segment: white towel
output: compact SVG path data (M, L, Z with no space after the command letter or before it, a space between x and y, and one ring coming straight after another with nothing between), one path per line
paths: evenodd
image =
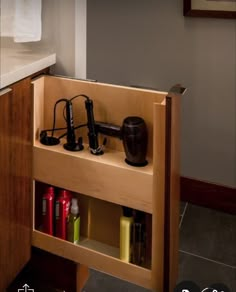
M8 36L13 37L15 42L26 42L41 41L41 30L42 32L41 26L42 26L41 22L42 0L1 0L1 36Z

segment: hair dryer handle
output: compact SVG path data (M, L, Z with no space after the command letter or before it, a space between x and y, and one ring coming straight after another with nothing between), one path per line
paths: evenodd
M113 124L101 122L96 122L96 126L97 132L98 132L105 135L115 137L122 139L121 131L121 127Z

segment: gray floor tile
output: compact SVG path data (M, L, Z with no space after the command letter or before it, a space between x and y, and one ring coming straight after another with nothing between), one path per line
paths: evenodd
M180 250L186 251L198 255L236 267L236 216L217 211L189 204L188 205L180 230Z
M186 212L188 203L181 201L180 204L180 209L179 224L179 228L181 228L185 213Z
M231 292L236 292L236 269L220 264L194 256L180 252L179 259L179 278L178 282L185 281L192 281L196 283L202 289L203 289L214 283L221 283L225 285L229 288Z
M90 270L90 276L83 290L83 291L88 292L99 292L97 291L106 292L149 292L151 291L141 287L140 287L113 277L94 270Z
M181 228L183 217L181 214L179 217L179 228Z
M180 216L182 216L185 210L185 208L187 204L186 202L181 201L180 204Z

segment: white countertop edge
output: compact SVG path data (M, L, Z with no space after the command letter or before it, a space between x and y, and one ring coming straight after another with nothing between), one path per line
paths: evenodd
M1 89L10 85L39 71L52 65L56 63L56 54L50 54L49 56L45 57L42 58L29 64L27 64L23 66L17 70L7 73L1 75L0 85L0 89Z

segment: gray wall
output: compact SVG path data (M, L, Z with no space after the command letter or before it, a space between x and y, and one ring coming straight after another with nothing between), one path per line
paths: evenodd
M189 89L182 100L182 114L181 123L182 127L181 142L181 175L197 179L234 187L236 186L236 58L236 20L222 19L187 18L182 16L182 0L175 1L171 0L160 1L126 0L115 1L105 0L95 0L87 2L87 77L110 83L129 85L134 84L153 87L163 90L167 90L175 83L181 83Z
M75 0L42 0L42 9L43 37L41 43L43 46L48 47L56 53L57 57L57 63L55 67L55 73L65 75L74 76L75 72Z

